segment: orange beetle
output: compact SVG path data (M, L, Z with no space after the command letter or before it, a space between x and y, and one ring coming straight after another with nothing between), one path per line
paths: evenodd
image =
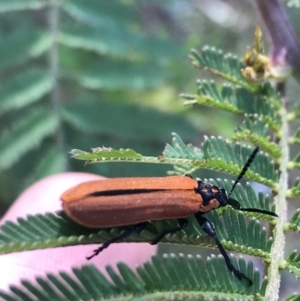
M90 228L106 228L129 225L134 226L118 236L107 241L86 259L91 259L110 245L144 229L149 220L178 219L179 226L160 233L150 244L157 244L165 235L179 231L187 227L188 223L187 217L194 215L202 228L208 235L214 239L221 253L224 257L227 266L240 280L244 277L252 286L252 281L241 272L234 267L227 253L218 238L212 223L202 215L209 211L223 206L230 205L235 209L253 212L258 212L273 216L278 216L274 212L253 208L241 208L240 203L230 197L236 185L244 175L260 148L256 147L250 156L228 195L225 189L200 180L196 180L190 176L155 177L135 178L119 178L104 180L87 181L71 188L62 194L61 198L64 210L69 217L77 223Z

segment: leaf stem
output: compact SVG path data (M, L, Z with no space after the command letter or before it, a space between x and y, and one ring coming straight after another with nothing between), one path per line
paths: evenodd
M287 165L289 161L288 136L288 129L287 112L285 107L283 105L282 110L282 138L280 142L280 146L282 151L282 155L281 162L279 167L280 173L279 184L280 190L279 188L278 194L275 198L275 202L279 218L277 219L277 223L274 230L274 242L271 251L271 263L269 269L268 277L269 281L266 291L265 300L272 301L278 300L279 296L280 279L279 268L279 262L283 261L284 255L285 238L284 233L284 226L287 221L287 212L286 195L288 188L288 176Z
M52 39L52 43L49 54L49 71L52 84L52 90L50 98L52 105L54 114L58 121L58 127L56 135L57 143L61 153L65 158L65 167L67 168L68 161L65 154L67 154L67 149L64 135L62 127L61 106L61 94L59 82L59 65L58 42L57 42L59 23L59 12L60 8L57 0L51 0L51 4L49 10L49 26L51 33Z

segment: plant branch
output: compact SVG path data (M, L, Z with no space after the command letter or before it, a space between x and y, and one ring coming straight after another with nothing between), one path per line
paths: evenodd
M59 12L58 0L52 0L51 3L52 4L49 9L49 25L52 37L52 45L50 49L49 56L49 63L50 75L52 84L52 88L51 99L53 110L55 116L58 120L57 141L58 146L62 154L66 154L67 150L64 136L62 127L61 108L61 96L60 87L58 82L59 74L59 59L57 38L58 36ZM67 164L68 160L65 160L65 165Z
M287 165L289 161L288 136L288 130L287 111L283 105L282 112L282 138L280 144L282 152L282 156L281 161L279 168L280 172L279 184L278 184L280 188L277 195L275 199L276 206L279 217L274 231L274 242L271 251L271 262L268 275L269 283L267 288L266 293L265 299L269 301L274 301L278 300L279 296L280 279L279 268L279 263L283 260L284 256L284 248L285 244L284 227L287 221L287 214L286 195L288 188L288 176Z

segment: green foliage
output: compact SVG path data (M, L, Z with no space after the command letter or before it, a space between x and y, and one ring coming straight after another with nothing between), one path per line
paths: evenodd
M97 229L91 230L76 224L72 221L61 211L58 216L49 213L45 215L28 216L26 219L19 218L17 223L7 222L1 227L0 242L0 253L3 254L20 251L50 248L63 246L96 243L103 243L108 239L114 237L129 227L123 227L101 230ZM265 228L261 228L259 222L254 216L260 216L262 215L251 213L252 219L248 224L243 213L237 213L232 210L225 210L222 214L224 221L224 227L221 222L217 213L212 211L206 215L214 224L218 232L220 239L224 240L224 245L229 250L257 256L265 259L269 258L270 247L272 243L271 239L267 239ZM190 226L183 231L173 234L169 234L161 242L177 243L210 247L216 247L214 241L208 237L202 230L198 223L194 218L190 218ZM143 242L150 242L161 232L176 226L176 221L154 221L144 230L140 233L136 233L129 237L124 241L132 242L136 241ZM252 238L255 233L255 239Z
M280 110L273 103L275 100L266 95L260 96L253 94L248 90L246 88L229 86L230 85L224 85L221 90L217 88L217 86L214 82L198 81L198 91L196 95L183 94L182 97L188 100L184 104L189 105L199 104L218 108L232 113L246 115L253 117L260 117L275 133L279 132L281 123Z
M298 128L298 129L294 135L294 136L291 140L291 142L299 144L300 142L300 128Z
M220 298L220 295L235 300L240 300L247 294L258 294L263 294L264 285L260 286L258 271L254 270L252 264L246 264L244 260L235 261L240 267L243 272L248 273L254 280L254 285L251 287L246 287L241 283L236 282L234 278L225 268L225 263L223 258L212 256L206 264L200 256L195 257L182 255L178 257L172 254L161 259L155 256L153 257L151 262L137 268L137 276L126 264L119 263L117 272L109 266L105 267L110 276L109 280L99 271L91 265L84 265L80 269L74 268L72 273L68 274L62 271L58 275L48 274L46 278L37 277L35 285L23 280L20 288L12 287L13 294L10 295L0 292L0 296L5 300L19 300L18 298L21 294L24 300L28 298L31 292L39 300L67 300L71 301L80 300L111 300L112 298L120 300L165 300L182 298L183 294L186 298L195 300ZM179 271L184 271L185 277L180 276ZM207 277L209 273L214 276L210 279Z
M299 169L300 167L300 151L295 157L292 162L292 168L297 169Z
M193 65L198 68L204 68L208 70L214 74L232 82L235 84L242 86L246 86L251 89L252 87L248 85L246 81L243 77L240 71L244 66L241 60L237 59L237 57L229 53L224 55L222 51L211 47L205 46L200 53L196 50L192 50L190 57Z
M298 250L295 250L287 257L284 268L289 270L292 273L298 278L300 278L300 254L296 251Z
M131 61L125 62L113 62L99 61L91 66L79 80L80 83L83 87L91 89L104 89L108 90L125 89L131 89L138 90L149 89L161 85L165 80L164 71L159 70L154 64L141 64L133 65ZM119 71L116 74L115 70Z
M0 165L2 169L6 169L19 160L20 155L24 153L33 148L40 143L42 139L48 135L53 134L56 130L57 126L57 119L47 110L43 108L36 109L25 114L15 123L13 128L5 131L2 136L0 142Z
M123 138L130 141L138 138L142 141L146 137L151 141L159 141L164 142L170 134L169 130L174 123L181 123L181 130L185 136L192 138L193 133L195 133L195 128L188 122L181 122L181 118L177 115L172 113L159 112L151 108L147 108L129 104L116 103L111 101L101 101L101 110L94 110L100 101L89 94L84 94L79 99L75 99L64 107L62 114L67 123L74 128L77 132L80 131L84 134L92 134L109 135L113 137L120 135L120 129ZM105 123L99 123L99 119L105 121ZM123 118L130 116L135 113L134 117Z
M290 197L296 197L300 195L300 178L298 177L297 177L291 186L292 187L288 190L287 195Z
M246 117L245 119L236 132L232 138L233 141L241 141L243 140L248 141L255 145L260 145L262 150L266 151L276 162L281 156L281 151L276 143L270 141L270 136L268 135L269 131L269 126L263 122L262 118L258 118L254 116L253 118Z
M174 80L172 62L186 55L183 48L172 35L171 31L158 28L155 34L147 33L147 25L142 22L140 15L144 11L141 7L120 1L112 3L104 0L94 2L78 0L66 1L10 1L2 0L0 4L1 19L0 72L1 81L0 100L1 129L0 144L0 178L4 176L11 185L0 190L0 198L8 204L14 200L23 188L44 176L64 171L68 168L72 170L83 171L85 166L74 163L67 154L70 149L76 147L91 147L93 141L100 141L104 145L118 146L122 136L122 144L129 146L133 144L142 149L148 149L151 143L151 151L158 153L167 136L174 130L174 125L181 123L181 135L192 141L196 134L196 127L186 118L179 117L177 113L169 109L167 114L154 107L145 107L145 101L151 94L166 86L170 80ZM116 175L113 171L106 169L106 176ZM145 173L151 174L150 165L145 168ZM26 162L28 158L32 160L29 169Z
M136 105L136 96L141 101L146 90L161 86L171 74L165 67L166 61L177 56L180 51L171 40L166 42L159 36L147 39L137 21L132 21L137 12L126 2L114 2L74 0L65 1L54 8L49 6L53 14L57 8L67 16L67 21L54 35L65 54L59 73L52 64L50 78L42 67L25 69L29 59L39 57L48 51L54 51L49 43L49 35L41 33L32 36L32 43L38 47L26 46L27 54L9 63L21 64L26 72L11 76L5 85L0 113L18 117L0 138L0 166L4 169L13 168L22 156L30 156L37 144L41 151L34 167L34 174L38 176L64 169L65 159L58 147L44 147L61 130L67 138L66 145L59 145L63 150L69 144L77 148L70 151L72 159L84 160L88 164L115 162L146 163L171 165L170 174L192 174L200 169L204 169L239 176L255 145L261 148L242 177L267 186L270 195L260 192L256 195L255 190L249 182L237 185L230 196L241 204L241 209L254 208L277 212L278 218L257 212L238 211L224 206L204 215L213 223L222 244L227 251L232 251L261 258L265 265L263 278L251 263L231 255L232 264L253 281L253 286L248 287L229 272L222 257L213 256L204 262L201 257L167 255L163 258L153 257L152 262L136 269L137 274L124 264L118 264L119 273L107 266L108 278L91 265L83 266L69 274L62 272L58 276L49 274L44 278L37 278L34 284L24 281L20 287L13 286L10 293L0 292L0 296L5 300L29 300L28 294L33 294L37 300L82 300L113 299L136 300L175 299L276 300L280 276L279 269L284 269L300 277L300 256L295 250L286 258L283 252L285 231L300 232L300 208L293 215L290 221L286 220L286 198L300 196L299 178L288 188L287 170L299 168L300 156L289 162L288 145L298 143L299 130L290 140L288 136L288 123L300 118L299 105L287 112L276 89L267 83L252 85L245 80L240 73L243 63L233 55L207 47L200 52L193 50L190 57L194 66L209 70L215 79L227 80L224 85L216 81L197 80L197 94L184 94L185 104L211 107L239 117L242 122L228 140L222 137L204 136L203 143L186 144L185 140L192 140L196 134L194 126L174 113L166 113ZM1 226L0 239L0 253L5 254L21 251L87 244L102 243L130 229L133 225L101 229L91 229L78 225L61 211L57 214L49 213L20 218L15 222L8 221ZM190 216L188 228L163 237L162 243L217 248L215 241L204 233L196 218ZM126 238L125 242L151 242L160 233L178 226L177 220L149 221L145 229ZM151 156L134 146L136 139L162 142L175 125L180 123L181 134L173 133L172 142ZM80 95L63 101L56 96L65 88L58 84L57 79L67 82ZM218 178L205 180L230 192L232 188L232 180ZM135 104L121 99L125 96L135 98ZM291 295L287 300L299 300L299 295ZM46 101L48 97L54 109L50 111ZM73 58L82 56L79 62L68 58L69 54ZM164 49L164 44L172 50L167 55ZM20 81L19 91L12 88ZM12 46L18 40L11 36ZM86 140L99 145L86 145ZM33 1L30 9L37 9ZM34 181L33 175L27 181ZM120 149L121 138L124 143ZM48 161L43 163L42 156ZM34 143L29 137L35 137ZM78 26L73 26L76 19ZM116 123L121 130L116 130Z
M185 145L181 138L175 133L173 133L172 145L168 144L166 146L163 152L163 156L165 157L176 158L183 158L199 160L203 159L203 152L198 148L191 145Z
M4 69L9 68L20 65L26 63L30 59L34 58L39 57L49 50L51 43L51 36L45 32L43 32L32 27L28 27L16 31L12 33L3 40L0 47L1 59L0 64L1 70ZM28 72L32 71L29 68ZM20 53L20 48L22 50ZM27 4L29 1L26 1Z
M289 224L287 225L287 229L300 233L300 209L297 209L291 218ZM298 181L299 183L299 180Z
M93 153L89 153L75 149L70 151L70 152L75 159L84 160L89 160L88 164L89 163L96 163L98 158L102 161L106 159L107 160L111 161L116 160L126 160L130 161L134 160L137 162L141 160L143 156L130 149L125 149L115 150L111 148L99 147L100 148L96 148L92 149Z
M237 144L233 147L222 138L217 138L206 139L201 150L191 145L185 145L181 138L177 134L173 133L172 146L167 144L162 156L156 157L144 156L131 149L123 150L124 149L117 150L109 148L93 148L92 154L78 149L70 151L74 158L82 160L87 160L87 164L93 163L114 162L122 161L129 162L160 163L179 165L185 165L185 173L193 172L201 168L208 168L214 170L238 175L241 169L252 151L248 147ZM248 170L246 176L251 179L257 181L275 188L279 173L275 171L274 164L264 153L259 153L255 161Z
M295 293L291 295L286 299L284 300L288 301L300 301L300 294Z
M29 0L25 2L24 2L20 0L13 0L8 2L2 0L0 3L0 11L1 13L14 11L15 10L31 10L40 9L44 7L47 3L46 1L40 0Z
M40 100L40 98L48 94L52 87L51 81L48 74L44 71L40 69L31 69L26 72L19 75L5 83L1 90L0 96L1 98L0 111L0 115L11 111L20 109ZM16 91L16 86L18 88Z

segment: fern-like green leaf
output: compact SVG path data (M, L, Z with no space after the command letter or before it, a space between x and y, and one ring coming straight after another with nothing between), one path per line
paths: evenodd
M288 257L286 260L285 265L284 263L284 268L288 270L292 273L298 278L300 278L300 254L296 251L298 250L294 250Z
M131 54L134 49L132 44L134 43L134 35L129 32L126 28L107 28L109 27L101 28L91 28L86 26L80 25L75 26L77 27L65 28L60 34L60 43L66 46L73 48L77 48L96 52L100 54L108 54L113 55L119 57L127 57Z
M130 6L122 3L109 1L109 2L102 0L89 2L80 0L68 0L63 2L62 7L64 11L75 19L96 28L113 28L118 29L133 18L133 12ZM116 20L121 21L117 24Z
M300 301L300 294L295 293L291 294L287 299L286 297L285 301Z
M205 105L211 107L215 107L233 113L238 114L242 114L242 108L238 108L237 103L237 99L234 94L232 88L228 85L224 85L221 91L219 91L214 81L209 82L203 81L197 81L198 86L198 90L197 95L182 94L181 96L186 99L185 103L186 105L191 104L200 104Z
M92 149L92 153L85 152L78 150L74 149L69 152L71 153L73 158L81 160L85 160L89 162L86 163L93 163L93 161L99 161L99 160L103 161L107 160L108 161L139 161L142 159L142 155L138 153L131 149L122 149L116 150L111 148L101 147L103 148L97 147L99 148L94 148Z
M134 150L130 149L123 149L115 150L117 149L108 148L102 147L104 148L94 148L96 152L87 152L78 149L74 149L70 152L74 158L82 160L88 160L86 164L100 163L107 162L122 162L120 161L126 162L137 163L135 162L144 163L150 163L154 164L161 163L176 165L185 165L191 167L187 164L191 164L191 160L189 159L175 158L163 156L153 157L147 156L143 156ZM194 160L192 164L197 164L197 169L205 165L205 160L199 161L201 160Z
M165 156L171 158L177 158L202 160L203 158L203 153L200 149L195 147L190 144L191 145L186 145L182 140L179 135L175 134L177 133L172 133L173 136L172 141L172 145L168 144L166 146L163 152L163 156ZM160 158L163 159L163 157Z
M293 137L292 136L289 140L290 143L296 144L300 144L300 129L299 127Z
M173 133L172 146L167 144L162 156L154 157L143 156L132 150L118 150L103 148L96 149L91 153L80 150L73 150L72 153L76 159L88 160L88 163L115 162L123 161L130 162L159 163L178 165L183 168L181 170L184 174L192 172L200 168L206 168L238 175L249 157L251 153L251 148L237 144L233 147L226 141L222 138L217 138L213 137L209 139L207 138L201 150L190 145L185 145L181 138L177 134ZM260 152L256 157L246 174L248 178L276 189L276 181L278 177L278 173L275 169L274 164L266 155Z
M289 168L294 169L300 169L300 151L295 157L291 163L290 161L290 165Z
M93 51L101 55L106 54L121 58L130 58L135 59L137 56L141 58L152 59L165 62L178 56L178 46L169 41L155 39L146 35L143 35L134 31L133 32L129 31L127 27L122 26L116 27L101 26L101 28L93 28L81 25L78 24L76 27L64 28L59 37L60 43L68 47Z
M0 114L2 114L12 110L16 110L28 105L41 99L45 95L52 89L52 84L49 76L46 72L39 69L31 69L26 72L19 74L4 85L1 90L0 95L1 102L0 103Z
M97 60L92 65L79 80L80 83L83 87L91 89L104 89L108 90L123 89L132 89L139 90L153 88L162 84L166 78L166 72L153 64L141 64L143 63L135 64L130 61L126 61L110 62L106 60L101 61Z
M186 99L185 104L194 104L196 103L225 110L237 114L247 114L251 116L259 116L270 128L276 132L280 130L281 118L278 111L279 109L274 106L272 102L261 96L256 96L250 93L247 89L240 87L236 87L234 88L228 85L224 85L220 91L214 82L198 81L198 90L197 95L187 95L183 94L182 97Z
M164 143L172 130L174 124L181 124L180 131L187 139L193 139L197 132L196 128L188 121L175 114L160 112L152 108L148 108L137 105L128 104L99 100L94 97L90 94L84 94L73 101L65 105L63 109L62 115L65 121L79 132L116 136L119 140L120 134L123 138L136 140L136 138L143 139L156 143ZM100 105L102 109L96 110L96 109ZM98 145L90 145L92 148Z
M91 153L76 149L71 151L74 158L84 160L88 160L87 164L88 163L99 163L108 161L113 162L123 161L130 162L158 163L175 164L188 166L186 167L190 169L192 165L200 164L205 164L206 160L203 160L203 154L201 150L191 145L186 145L179 136L175 133L173 133L172 146L167 144L162 156L155 157L143 156L131 149L123 150L125 149L117 150L109 148L94 148L92 153Z
M272 243L272 239L267 240L267 233L265 228L261 229L260 222L253 217L247 225L244 213L239 212L237 214L235 210L229 210L229 212L224 211L222 215L224 222L224 227L216 212L206 215L214 224L219 237L224 240L222 242L227 249L232 251L236 251L266 259L269 258L269 254ZM212 239L210 243L213 243Z
M206 159L208 160L209 166L214 167L218 170L235 174L239 174L239 173L249 157L252 151L249 147L243 146L237 144L233 147L226 141L222 138L210 137L212 138L207 138L202 148ZM278 178L278 173L275 169L274 164L266 155L261 152L259 152L245 175L249 177L251 173L251 179L269 186L275 188L275 183ZM222 159L224 163L222 165L220 159Z
M37 57L49 50L52 41L50 35L44 32L40 32L33 28L29 28L18 30L14 33L2 40L0 47L0 54L1 58L0 63L0 69L11 67L22 64L32 58ZM42 1L25 1L27 2L22 1L7 1L8 5L14 2L25 5L31 2L37 2L42 3ZM0 4L0 12L1 10L1 2ZM19 50L22 49L22 51Z
M277 161L281 156L281 152L277 144L269 141L270 137L266 135L268 135L268 125L263 122L261 118L251 117L253 118L246 117L242 124L238 129L231 139L233 141L248 141L255 145L259 145L261 149L268 153L273 159Z
M66 171L66 162L65 157L59 149L55 146L51 145L51 146L42 152L41 153L41 160L35 162L31 173L25 178L22 187L29 187L30 185L38 180L57 173Z
M280 110L282 106L282 99L279 93L278 92L270 82L264 82L260 87L259 95L263 96L264 100L270 103L274 107L276 111L280 111Z
M29 216L25 219L20 217L17 223L7 222L1 227L0 240L0 253L4 254L12 252L63 246L85 244L102 243L113 237L115 237L130 226L114 228L98 229L91 229L78 225L72 221L61 212L59 217L52 214ZM213 222L219 237L222 241L224 247L230 250L260 257L265 259L269 257L270 247L272 243L271 239L267 240L266 230L260 228L259 220L253 219L247 225L244 213L232 210L223 212L223 217L225 221L225 227L221 222L216 212L210 212L205 216ZM177 243L210 247L216 247L214 240L210 238L203 232L201 227L195 218L191 216L189 225L185 230L172 234L167 235L160 241L171 243ZM160 233L171 228L177 227L177 220L163 220L151 222L147 224L147 228L140 233L136 233L123 240L129 242L151 242Z
M66 227L70 221L61 218L51 213L42 215L40 214L34 216L30 215L25 219L20 217L17 224L8 221L1 226L0 240L1 248L1 253L4 254L8 252L15 251L38 249L61 246L65 244L72 244L72 233L71 228ZM82 234L87 234L89 230L79 227ZM79 226L74 223L75 233Z
M245 216L242 212L237 213L233 210L223 211L222 216L224 220L224 226L215 210L205 215L214 225L220 239L224 247L229 250L257 256L265 259L269 258L269 253L272 243L272 239L266 240L266 229L261 229L259 221L254 218L247 224ZM192 217L189 220L189 225L187 229L183 231L168 235L161 241L163 242L185 244L208 247L216 247L214 240L207 236L203 231L196 219ZM156 234L150 240L155 238L158 234L167 229L177 226L177 221L173 220L169 221L156 221L151 223L157 227ZM257 238L256 242L253 241Z
M300 106L298 103L293 109L293 110L290 114L290 119L294 119L298 118L296 119L300 118Z
M2 13L14 11L27 10L35 10L40 9L47 5L48 2L47 1L39 0L30 0L23 2L25 1L19 0L10 0L8 1L1 1L0 4L0 12Z
M297 209L294 213L289 222L286 226L286 230L290 230L300 233L300 209Z
M114 299L123 300L181 300L183 295L188 300L203 300L221 299L240 300L246 297L250 299L262 297L265 280L261 287L259 272L253 268L251 261L247 265L241 257L238 261L232 258L234 263L244 273L254 280L253 286L248 287L234 277L227 269L223 258L213 256L205 263L200 256L195 257L172 254L163 258L153 257L151 262L137 268L137 276L126 264L118 263L118 273L108 265L106 269L111 278L107 278L92 265L85 265L80 268L73 268L72 275L61 271L58 275L48 274L46 278L38 277L33 285L27 281L22 281L22 285L18 287L12 285L10 293L0 292L0 297L8 301L16 300L21 301L28 301L29 295L33 294L36 301L48 300L50 296L60 301L93 300L110 300ZM185 277L180 276L184 270Z
M58 125L57 120L48 109L41 109L36 109L25 116L23 116L23 119L17 121L11 129L5 131L2 136L0 140L0 164L1 168L7 168L14 164L19 159L21 155L34 148L35 146L40 144L42 139L43 139L48 135L54 133Z
M205 46L200 53L195 50L191 51L190 59L191 59L193 65L198 68L204 68L210 70L214 74L223 78L235 84L249 88L251 91L254 88L250 86L243 77L240 71L244 66L241 60L237 59L236 57L229 53L224 55L222 51L211 47Z
M300 195L300 178L298 177L297 177L291 186L292 187L288 190L287 195L289 197L296 197Z
M255 116L251 118L248 116L246 116L244 120L238 129L240 132L247 131L251 132L252 134L256 134L257 136L266 137L268 136L269 129L268 125L265 124L261 118L256 118Z

